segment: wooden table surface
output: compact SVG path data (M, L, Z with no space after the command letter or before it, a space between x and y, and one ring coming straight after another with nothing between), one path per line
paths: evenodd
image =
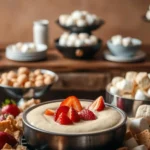
M41 68L50 69L57 72L79 72L83 71L92 72L108 72L114 70L125 70L123 71L130 70L134 70L145 71L149 70L150 64L150 55L149 46L143 46L142 50L146 52L146 58L145 60L141 62L129 63L120 63L110 62L104 59L103 56L103 50L98 53L93 59L89 60L75 60L63 57L56 49L49 49L47 59L41 61L35 62L19 62L8 60L5 56L5 44L4 44L0 46L0 68L1 70L6 69L14 68L22 66L26 66L32 68Z

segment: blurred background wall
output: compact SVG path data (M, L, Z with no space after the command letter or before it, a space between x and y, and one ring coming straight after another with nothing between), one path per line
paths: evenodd
M96 31L94 34L101 38L105 41L113 35L116 34L121 34L125 36L130 36L137 37L141 39L145 45L150 45L150 23L147 23L142 20L142 16L144 15L147 10L150 3L150 0L0 0L0 43L11 43L21 41L32 41L32 31L33 21L40 19L48 19L50 22L50 30L49 32L51 45L55 38L59 37L63 30L55 24L55 21L61 13L69 13L77 9L82 10L86 10L92 13L95 13L106 21L106 24L101 28Z

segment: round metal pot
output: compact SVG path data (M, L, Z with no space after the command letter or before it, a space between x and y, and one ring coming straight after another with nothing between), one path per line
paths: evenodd
M110 129L93 133L78 134L74 134L68 133L67 134L50 132L37 128L29 123L27 119L27 114L31 111L39 106L44 105L50 103L63 101L61 100L54 100L56 101L51 101L39 104L28 109L23 113L24 135L28 143L29 144L34 148L40 150L105 150L114 150L120 146L122 145L124 138L126 130L126 119L127 119L126 115L123 111L116 107L109 104L105 105L108 106L114 109L119 112L122 117L122 121L116 126ZM88 100L83 100L86 101L90 101Z

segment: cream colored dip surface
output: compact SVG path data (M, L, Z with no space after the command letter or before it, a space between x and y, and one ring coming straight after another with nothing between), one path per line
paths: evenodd
M57 133L74 134L80 134L87 133L96 132L109 129L118 125L123 121L123 118L119 112L114 109L110 107L106 107L103 111L98 112L96 111L94 112L97 117L97 119L95 120L85 121L81 120L80 122L72 124L73 125L60 125L59 123L55 122L53 116L48 116L44 115L44 111L48 108L55 110L57 109L60 103L61 102L54 102L56 103L51 103L42 105L30 111L27 115L27 120L31 125L43 130ZM86 108L92 102L89 102L81 101L82 106Z

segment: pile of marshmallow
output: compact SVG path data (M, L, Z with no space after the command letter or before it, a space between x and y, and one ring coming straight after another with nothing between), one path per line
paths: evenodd
M149 150L150 148L150 134L149 130L150 120L150 105L141 105L137 110L135 118L128 118L127 127L128 130L127 131L124 144L124 147L117 149L118 150Z
M86 11L81 11L78 10L74 11L70 14L63 14L59 16L59 23L62 25L70 27L68 26L74 26L81 27L90 26L96 24L100 24L98 23L102 20L97 16L98 15L92 14Z
M146 16L147 20L150 20L150 5L149 8L146 13Z
M70 33L66 32L62 34L59 39L59 45L61 46L72 47L76 47L91 46L96 45L98 42L98 40L96 36L87 34L88 33L78 33L80 34L74 33Z
M130 46L135 44L132 42L132 38L130 37L123 37L120 35L116 35L111 37L111 41L113 45L121 45L125 47Z
M138 73L134 71L131 71L126 73L125 77L120 77L118 76L113 78L110 85L109 90L111 94L120 96L126 98L130 99L143 100L150 100L150 74L149 74L146 72L140 72Z
M36 52L37 51L36 46L34 43L27 43L29 44L25 43L17 42L19 43L17 43L13 45L12 46L12 51L14 52L18 52L27 53Z

